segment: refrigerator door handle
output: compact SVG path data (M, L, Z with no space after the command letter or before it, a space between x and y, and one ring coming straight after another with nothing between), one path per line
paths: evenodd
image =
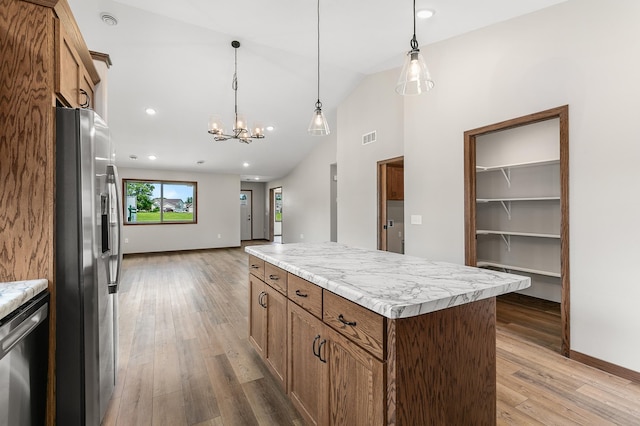
M109 293L116 293L118 290L118 286L120 279L123 255L122 250L121 236L122 230L122 217L121 202L122 196L120 192L118 173L115 165L107 165L107 182L109 186L109 192L113 197L112 202L115 207L115 213L109 214L116 219L116 225L115 240L111 245L111 252L108 269L109 273L108 280L108 287ZM113 268L113 261L115 261L115 268Z

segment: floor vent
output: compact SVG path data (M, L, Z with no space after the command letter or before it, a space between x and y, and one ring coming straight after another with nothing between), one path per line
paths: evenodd
M364 134L362 137L362 145L366 145L372 143L376 141L376 131L372 131L372 132Z

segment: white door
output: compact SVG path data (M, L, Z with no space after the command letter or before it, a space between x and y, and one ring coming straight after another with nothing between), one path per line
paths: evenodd
M252 191L248 190L243 190L240 194L241 234L241 240L252 240L252 224L251 220L252 212Z

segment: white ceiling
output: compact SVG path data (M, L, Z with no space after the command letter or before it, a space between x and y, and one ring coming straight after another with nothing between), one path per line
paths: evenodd
M90 50L108 53L113 63L108 75L108 118L119 166L239 174L245 180L269 181L284 176L324 138L308 136L306 130L316 102L316 0L180 0L68 0ZM336 107L365 75L400 66L412 35L412 2L408 0L321 0L321 100L332 130L336 129ZM429 44L559 3L565 0L416 0L417 9L428 8L437 12L431 19L418 21L417 37L428 65ZM238 109L251 122L256 121L276 127L266 138L248 145L232 140L216 143L207 132L208 117L215 113L231 126L233 113L233 56L232 39L242 42L238 54ZM102 12L108 12L118 19L118 26L108 26L99 19ZM147 106L157 110L155 117L144 114ZM146 158L152 154L158 157L154 162ZM129 155L136 155L138 160L130 160Z

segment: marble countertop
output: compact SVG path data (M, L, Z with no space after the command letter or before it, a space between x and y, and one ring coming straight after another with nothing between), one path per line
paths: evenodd
M336 243L298 243L254 246L245 247L246 252L266 261L388 318L402 318L415 316L527 288L532 284L529 277L443 262L426 260L421 258L381 251L356 248Z
M0 320L12 312L17 308L48 288L48 281L45 279L38 279L34 280L30 280L9 282L0 282Z

